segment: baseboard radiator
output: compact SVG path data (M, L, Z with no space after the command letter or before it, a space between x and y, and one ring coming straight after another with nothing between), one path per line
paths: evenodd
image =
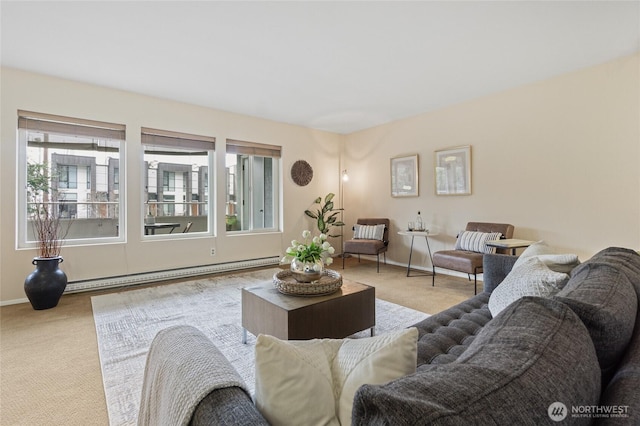
M269 257L239 261L192 267L128 275L87 280L81 281L69 282L65 290L65 294L109 288L130 286L154 282L212 274L229 272L260 267L275 266L279 264L280 257Z

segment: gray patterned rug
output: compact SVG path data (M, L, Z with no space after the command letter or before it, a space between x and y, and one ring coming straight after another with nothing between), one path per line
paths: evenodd
M172 325L187 324L198 328L213 341L241 375L250 389L254 388L254 372L253 353L255 337L250 334L246 345L241 343L241 288L269 281L278 269L274 268L164 285L91 297L97 334L102 373L109 416L111 425L136 425L146 355L151 342L158 331ZM410 325L425 318L426 314L385 301L376 299L376 334ZM363 331L353 337L365 337L369 335L369 331Z

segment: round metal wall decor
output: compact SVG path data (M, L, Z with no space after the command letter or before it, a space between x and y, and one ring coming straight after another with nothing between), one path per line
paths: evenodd
M313 175L313 170L311 166L306 161L302 160L298 160L292 165L291 170L291 176L293 180L297 185L301 186L305 186L311 182Z

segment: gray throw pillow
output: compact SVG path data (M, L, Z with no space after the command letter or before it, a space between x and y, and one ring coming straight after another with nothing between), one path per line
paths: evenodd
M600 372L593 344L585 327L577 316L565 305L551 299L525 297L512 304L485 326L468 348L456 361L448 364L423 366L417 373L391 382L385 385L363 385L356 394L353 410L353 425L385 424L404 425L424 424L451 425L474 424L552 424L548 408L555 402L562 402L570 411L572 406L597 405L600 394ZM571 418L571 422L588 424L591 419Z
M569 279L569 276L565 273L554 272L544 263L537 257L531 257L524 262L519 266L512 269L502 282L494 290L491 294L488 304L489 309L493 317L497 316L501 311L517 299L526 296L549 297L555 294L562 289Z

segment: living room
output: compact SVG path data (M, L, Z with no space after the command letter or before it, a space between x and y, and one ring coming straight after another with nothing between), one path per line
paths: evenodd
M596 20L571 24L593 29L598 16L616 17L600 31L630 24L636 32L631 42L595 31L604 42L597 62L563 64L564 50L554 51L554 40L547 40L548 55L538 53L527 66L535 71L546 60L560 65L507 88L486 79L492 68L513 66L508 57L497 64L489 63L475 51L459 51L453 56L467 56L464 66L473 72L442 84L442 91L456 92L476 77L482 87L466 98L463 92L443 103L395 118L370 109L367 113L383 117L357 130L325 130L327 117L318 117L318 126L294 124L293 120L260 117L272 104L252 105L243 113L181 101L173 90L160 91L153 95L143 93L148 76L130 72L131 86L121 87L52 75L45 68L37 71L2 61L1 102L0 199L5 200L0 206L0 305L27 303L22 284L31 270L35 249L21 247L16 234L19 166L17 135L18 110L123 124L127 128L124 147L126 194L121 240L103 244L65 244L63 268L71 284L257 259L277 259L300 232L314 225L304 214L316 197L332 192L339 194L348 230L359 217L386 217L391 219L390 246L386 255L388 264L405 266L409 255L409 240L397 234L420 212L434 236L430 237L431 251L453 248L457 234L470 221L513 223L516 237L533 241L544 240L560 252L574 253L584 260L607 246L640 248L640 70L638 2L611 2L613 9L591 9L586 15ZM275 232L227 232L225 225L225 178L218 174L214 180L210 231L173 239L145 237L141 136L142 127L210 136L216 139L215 167L223 171L227 141L248 141L281 147L279 222ZM435 150L471 145L472 188L468 196L435 195ZM415 197L391 197L390 159L418 154L419 194ZM303 187L291 179L290 168L298 160L306 160L313 169L313 179ZM334 115L347 123L366 113L337 108ZM3 50L19 32L5 33L9 8L3 4ZM586 3L572 3L563 10L555 24L562 23L571 8L589 7ZM429 267L425 247L416 247L418 264ZM591 43L579 39L560 44L577 50ZM95 64L85 64L80 56L75 67L91 75ZM394 92L394 86L365 88L361 91ZM416 90L404 96L428 98L436 95ZM439 69L430 79L459 71ZM189 69L182 78L189 79L203 75ZM539 9L540 26L550 11ZM341 182L342 170L348 170L349 182ZM315 68L309 79L323 75ZM30 37L47 37L34 30ZM382 51L378 60L390 61ZM305 92L294 84L291 92ZM518 57L528 56L524 46ZM129 41L117 39L116 47Z
M638 168L638 40L630 52L605 62L491 93L485 93L429 111L350 133L331 132L207 108L7 67L2 69L2 200L17 200L16 139L17 111L22 110L125 124L126 130L126 227L121 240L108 244L76 245L69 243L64 248L65 270L71 282L158 271L158 258L164 270L281 256L291 240L312 223L303 214L317 196L343 191L344 219L348 229L358 217L387 217L392 220L388 262L406 265L409 241L396 234L420 213L435 235L432 239L433 251L453 246L457 233L471 220L514 224L516 238L547 241L555 247L587 257L609 244L637 248L640 238L640 172ZM143 218L140 136L142 126L216 137L216 150L221 153L227 140L241 140L282 146L279 232L228 233L225 229L224 178L216 177L215 218L209 232L186 239L144 239ZM34 250L16 247L15 225L18 221L14 203L3 203L0 212L2 239L1 302L24 301L22 283L30 271ZM472 187L470 196L439 196L434 193L434 151L469 144L472 152ZM397 198L390 196L390 158L418 154L419 197ZM289 171L296 160L306 160L313 169L313 179L306 187L294 184ZM348 170L350 181L341 186L341 170ZM224 155L216 155L216 167L224 170ZM615 52L630 46L611 43L610 49Z

